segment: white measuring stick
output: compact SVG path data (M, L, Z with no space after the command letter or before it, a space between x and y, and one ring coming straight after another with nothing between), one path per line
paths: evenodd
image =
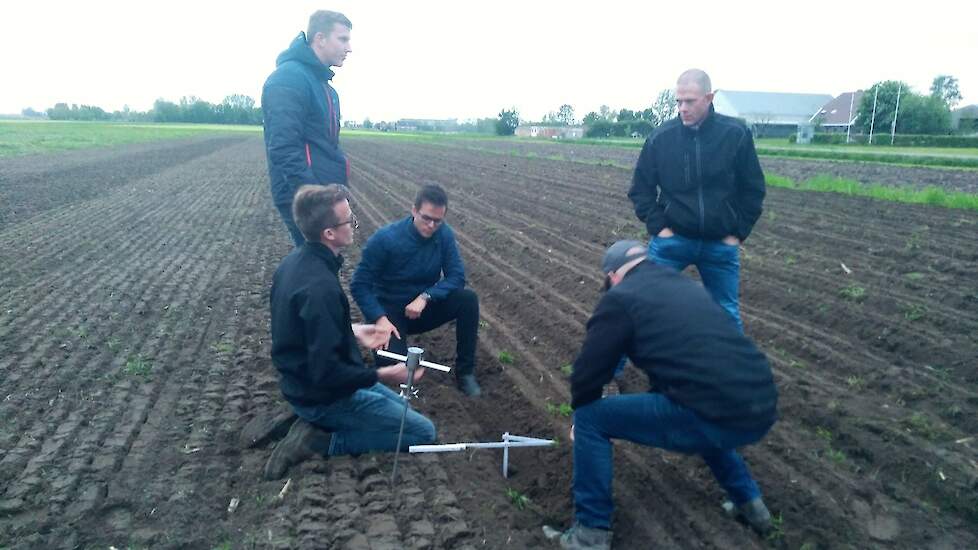
M498 448L505 449L519 447L548 446L554 445L552 440L536 440L534 441L510 441L478 443L479 442L432 445L413 445L409 447L409 453L436 452L447 452L460 451L468 449L487 449Z
M407 360L407 356L400 355L384 350L377 350L376 354L382 357L398 360L403 362ZM446 366L422 360L420 363L421 366L445 372L450 372L451 368Z

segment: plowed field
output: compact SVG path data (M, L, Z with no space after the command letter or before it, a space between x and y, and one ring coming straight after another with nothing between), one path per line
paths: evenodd
M270 449L241 450L236 437L248 419L281 406L269 357L267 292L272 272L291 246L269 198L260 138L198 139L0 161L0 548L152 547L157 548L548 548L539 526L571 519L571 454L559 405L570 400L564 366L573 361L601 281L596 265L606 245L619 238L645 236L625 196L631 171L594 163L503 155L457 147L361 139L346 139L362 242L379 226L405 215L419 183L438 182L451 194L449 220L456 231L472 288L479 292L482 308L478 371L486 396L463 400L446 376L433 371L423 380L419 408L435 420L442 442L498 440L503 432L560 439L557 448L513 450L514 476L501 478L499 451L401 457L403 481L390 489L391 455L311 461L292 471L289 485L259 479ZM744 451L780 527L766 541L723 515L723 496L699 459L616 443L616 548L975 548L978 539L978 213L770 188L762 219L742 250L742 299L746 330L771 357L781 395L781 420L763 442ZM448 327L416 339L431 360L449 359L454 337ZM342 275L348 279L360 253L350 249ZM517 493L529 498L521 510L510 496ZM642 384L638 371L628 370L630 381Z

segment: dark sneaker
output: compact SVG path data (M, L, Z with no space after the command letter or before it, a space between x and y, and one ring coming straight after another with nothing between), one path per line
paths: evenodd
M559 536L559 541L561 548L569 550L610 550L612 537L612 531L608 530L587 527L575 522L574 525L562 533L548 526L544 526L544 536L549 539L555 538Z
M460 391L467 396L472 397L476 397L481 395L481 389L474 375L470 374L465 375L461 375L457 377L456 384Z
M271 481L280 479L284 476L291 466L298 464L314 456L318 449L322 455L327 448L332 435L301 419L296 419L285 438L274 449L264 469L264 478Z
M285 437L297 417L291 407L286 406L272 416L265 415L260 413L250 420L242 430L239 439L240 445L245 448L261 447Z
M769 533L773 527L771 514L760 496L759 497L735 507L732 502L725 502L723 508L730 514L736 517L741 518L753 529L761 535L765 535Z

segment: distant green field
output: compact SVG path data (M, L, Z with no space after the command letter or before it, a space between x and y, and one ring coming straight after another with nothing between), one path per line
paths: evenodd
M262 128L257 126L178 124L83 122L18 121L0 121L0 157L42 153L74 149L105 147L166 139L184 138L209 133L247 133L260 134Z

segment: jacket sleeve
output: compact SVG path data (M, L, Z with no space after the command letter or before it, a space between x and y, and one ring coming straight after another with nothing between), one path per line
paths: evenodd
M630 317L614 296L606 294L599 303L594 313L587 323L587 332L581 351L574 363L571 381L572 407L576 409L601 398L603 386L612 379L615 369L628 348L633 336L634 328Z
M738 155L736 167L737 205L739 217L738 232L737 236L742 243L749 235L762 212L762 205L766 192L765 179L756 152L752 134L748 128L738 151Z
M280 83L271 83L264 88L262 99L262 106L269 162L278 168L284 176L286 183L294 190L304 184L318 183L308 163L306 148L307 144L303 139L304 95L300 90Z
M376 233L369 238L362 251L360 261L351 279L350 288L351 293L366 321L375 322L381 317L385 316L386 312L380 303L374 290L374 285L383 272L385 260L387 256L386 245L381 233Z
M341 300L340 289L334 290L326 289L298 296L302 303L298 304L300 317L304 320L309 376L315 386L327 387L339 389L357 389L371 386L378 381L376 370L367 368L360 364L348 362L349 338L353 338L351 328Z
M666 226L665 213L663 208L658 202L659 173L656 165L653 140L651 136L644 145L635 169L630 190L627 195L633 204L635 212L639 220L645 223L650 237L654 237Z
M454 233L448 225L442 228L442 267L443 277L433 286L426 291L435 301L445 299L451 292L465 287L465 277L464 266L457 245Z

